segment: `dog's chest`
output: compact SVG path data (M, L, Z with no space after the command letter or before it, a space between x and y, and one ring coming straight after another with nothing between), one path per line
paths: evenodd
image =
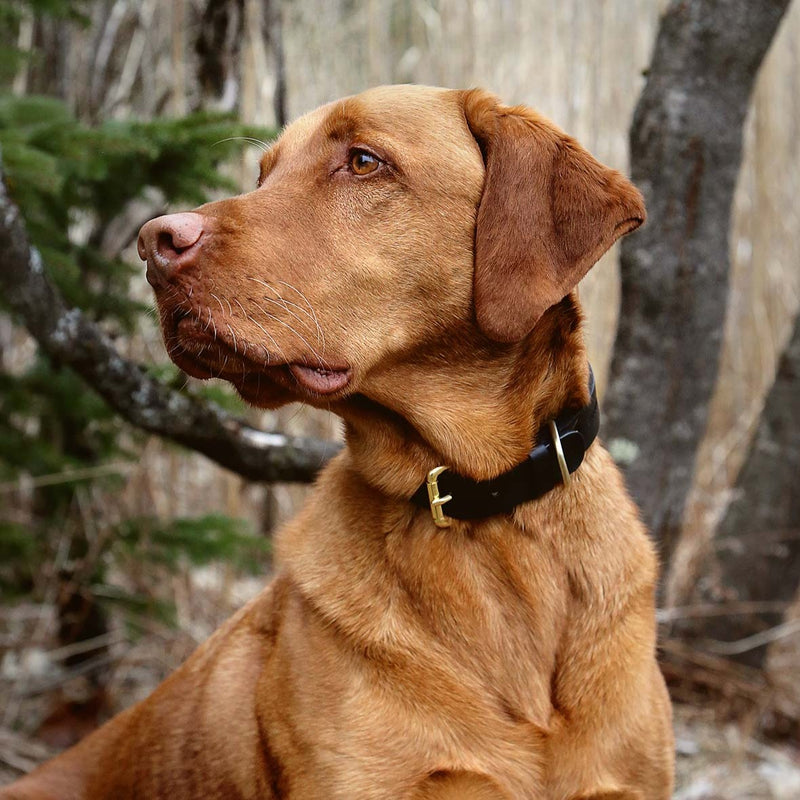
M301 765L289 797L366 798L408 797L432 773L455 771L488 775L512 797L534 797L542 782L545 729L527 717L503 692L454 656L430 649L423 654L411 651L375 657L341 651L335 643L318 639L314 667L309 671L307 653L302 653L305 670L291 691L295 701L291 719L281 721L293 729L285 741L284 759ZM529 681L529 699L543 688L536 677Z
M458 770L489 774L514 797L534 796L542 771L543 743L552 716L551 683L566 606L566 587L530 541L516 549L503 542L503 530L488 530L479 539L462 534L387 536L381 542L364 532L362 554L305 574L292 608L287 608L292 636L286 640L286 654L296 684L292 693L302 706L292 723L297 750L313 754L315 769L305 771L304 781L312 781L298 795L333 797L400 797L434 771Z

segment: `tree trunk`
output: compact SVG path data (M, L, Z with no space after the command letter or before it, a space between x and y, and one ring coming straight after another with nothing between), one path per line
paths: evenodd
M798 315L793 334L779 364L778 371L744 464L736 483L735 494L716 532L713 549L703 571L704 578L700 587L701 601L737 605L744 609L753 604L771 610L761 613L736 613L697 618L683 628L684 635L695 640L696 647L760 668L764 666L767 645L772 636L763 633L782 622L781 604L788 606L796 596L800 574L800 320Z
M238 63L243 32L244 5L242 0L209 0L204 7L195 44L195 50L198 58L197 76L201 89L201 105L207 105L229 111L238 105L240 78L238 72Z
M755 77L790 0L673 0L662 18L645 89L636 108L631 134L631 171L634 182L643 190L650 220L640 233L623 241L621 253L622 294L619 326L605 404L606 438L617 461L625 468L628 484L668 563L681 527L686 498L692 481L696 451L706 423L708 406L716 380L727 297L731 206L741 158L744 122Z
M268 0L265 21L267 32L267 37L273 54L275 73L275 86L273 103L276 125L279 129L284 127L288 122L286 72L285 58L283 38L283 16L281 0Z

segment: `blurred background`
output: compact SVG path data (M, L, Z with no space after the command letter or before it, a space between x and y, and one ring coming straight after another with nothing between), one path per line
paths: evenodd
M335 418L297 406L266 414L244 408L225 385L201 385L178 373L165 356L135 243L138 226L153 216L254 187L260 149L284 124L323 103L383 82L487 87L509 102L529 104L550 117L608 165L628 172L630 123L649 68L665 0L178 0L13 1L0 4L0 152L7 188L58 292L113 340L119 352L166 386L212 403L262 429L324 439L341 436ZM124 421L65 364L41 352L25 318L0 299L0 782L10 779L146 694L270 577L270 532L304 500L302 483L253 482ZM799 798L800 632L796 570L783 578L780 597L735 596L734 600L772 603L761 621L758 659L694 647L680 621L730 613L706 590L707 553L734 500L749 502L740 481L800 308L800 6L790 4L760 69L747 115L728 246L730 266L717 378L708 404L677 540L669 553L660 600L666 674L678 706L679 798ZM602 399L607 386L620 304L619 254L614 249L592 270L580 287L591 357ZM790 363L780 418L800 421L800 358ZM800 518L782 520L784 535L775 558L796 559Z

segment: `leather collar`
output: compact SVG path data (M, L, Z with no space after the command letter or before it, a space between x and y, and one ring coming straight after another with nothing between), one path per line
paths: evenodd
M448 527L451 519L467 520L484 518L509 513L520 504L539 498L560 484L569 484L570 475L579 468L586 452L596 437L599 429L599 412L594 375L589 367L590 403L579 409L566 409L554 420L550 421L539 430L533 448L524 461L506 472L488 480L476 481L450 471L445 467L437 467L429 472L427 481L421 485L411 498L411 502L422 508L430 508L435 523L440 527Z

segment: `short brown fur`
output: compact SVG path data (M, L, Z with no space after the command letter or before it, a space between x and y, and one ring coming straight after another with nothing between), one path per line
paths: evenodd
M550 123L526 109L502 107L491 94L412 87L383 87L318 110L290 126L265 162L258 191L199 208L204 234L189 262L166 279L151 244L170 219L148 223L142 235L169 350L180 366L198 377L224 376L253 404L268 408L296 399L333 410L345 420L347 448L325 468L301 513L277 535L277 575L270 586L229 621L148 699L118 716L82 742L0 794L4 800L59 798L349 798L589 800L666 800L672 789L672 743L669 700L655 658L654 590L657 559L616 468L600 442L593 445L572 482L509 514L438 529L408 499L436 464L482 480L523 460L539 428L565 408L587 401L587 362L574 286L606 247L645 218L640 195L622 176L604 167ZM367 148L381 165L362 179L348 167L355 148ZM308 366L348 378L336 391L315 392Z

